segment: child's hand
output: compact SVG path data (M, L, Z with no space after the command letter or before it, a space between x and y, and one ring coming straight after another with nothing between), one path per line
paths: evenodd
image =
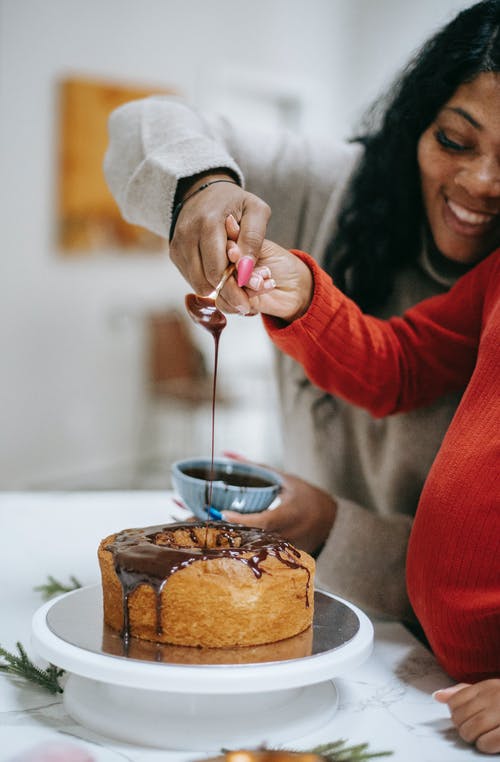
M246 289L252 311L258 312L277 317L289 322L299 318L306 312L311 302L313 291L313 278L310 269L297 257L289 251L270 241L265 240L261 249L257 263Z
M278 317L290 322L302 316L307 310L311 301L313 292L313 276L307 265L289 251L269 240L264 240L256 265L245 289L249 302L252 314L262 313ZM233 236L233 240L228 241L227 253L230 261L238 261L240 253L236 238L238 229L230 216L227 224L228 234Z
M485 753L495 754L500 752L500 679L488 679L472 685L462 683L443 690L436 691L433 698L442 703L446 703L450 710L452 720L456 727L460 736L464 741L475 744L478 750Z

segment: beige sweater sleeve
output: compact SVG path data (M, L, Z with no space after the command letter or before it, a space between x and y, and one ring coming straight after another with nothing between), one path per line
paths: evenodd
M156 96L130 102L112 112L108 123L109 141L104 163L104 173L109 187L125 220L168 238L177 183L180 179L215 169L227 169L234 173L245 188L266 201L273 209L267 235L286 247L309 246L322 225L331 197L340 181L339 169L356 154L356 149L342 142L311 140L286 130L260 131L215 115L203 115L178 98Z
M115 110L108 121L109 143L104 162L104 172L107 182L124 218L131 223L142 226L163 237L168 238L175 194L178 180L213 168L224 167L234 172L243 184L243 177L236 162L230 156L223 143L214 139L208 126L198 114L183 103L162 97L154 97L130 102Z

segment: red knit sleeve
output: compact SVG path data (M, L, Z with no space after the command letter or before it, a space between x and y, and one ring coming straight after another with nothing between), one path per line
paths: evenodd
M312 382L326 391L367 409L377 417L408 410L429 403L446 392L464 388L472 374L477 354L485 296L490 278L498 276L500 256L500 249L460 279L448 293L425 300L399 317L385 321L366 315L334 286L330 278L308 254L296 251L292 252L310 267L314 280L313 300L307 312L299 319L284 327L282 322L264 315L264 324L270 337L277 347L300 363Z

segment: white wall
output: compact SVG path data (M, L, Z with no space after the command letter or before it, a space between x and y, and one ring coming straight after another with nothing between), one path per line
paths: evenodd
M344 135L361 107L428 32L449 16L451 10L470 4L456 0L422 0L418 3L393 0L219 0L0 0L0 195L2 252L0 274L0 489L99 483L99 474L133 463L138 454L138 431L144 406L141 317L150 307L180 303L187 287L164 255L119 256L115 253L70 260L62 259L54 244L55 114L55 82L62 76L74 73L174 86L199 103L225 81L228 72L304 95L309 109L301 126L304 130ZM233 320L226 339L227 352L220 365L251 362L268 374L268 351L258 322ZM246 450L247 438L242 431L240 450L255 458L269 453L255 442Z
M423 42L442 25L450 21L459 10L474 4L471 0L364 0L357 0L349 4L350 11L344 37L346 54L349 59L349 76L343 78L342 100L345 104L343 115L344 122L351 125L360 117L366 104L371 103L391 82L394 76L406 63Z

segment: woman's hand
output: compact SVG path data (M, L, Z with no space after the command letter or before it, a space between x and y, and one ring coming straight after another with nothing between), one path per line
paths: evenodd
M478 750L484 753L495 754L500 752L500 679L489 679L470 685L462 683L443 690L437 691L434 695L437 701L447 704L450 710L452 720L455 725L460 736L464 741L475 744Z
M227 250L228 234L226 230L226 218L231 214L238 225L236 261L245 256L249 256L256 260L264 239L271 211L268 205L258 197L245 191L235 183L231 175L219 173L200 176L182 194L186 197L207 181L224 179L229 182L216 182L188 199L179 214L170 246L170 258L197 294L206 295L212 291L218 282L227 264ZM246 294L237 284L235 279L231 277L226 284L218 300L218 306L226 312L247 314L250 309Z
M334 524L336 511L336 504L333 498L324 491L297 477L273 469L281 476L283 483L282 490L280 494L280 503L276 508L258 513L246 514L236 512L224 511L223 518L227 521L265 529L277 533L297 547L310 553L317 551L326 540ZM245 460L237 456L231 455L234 459Z

